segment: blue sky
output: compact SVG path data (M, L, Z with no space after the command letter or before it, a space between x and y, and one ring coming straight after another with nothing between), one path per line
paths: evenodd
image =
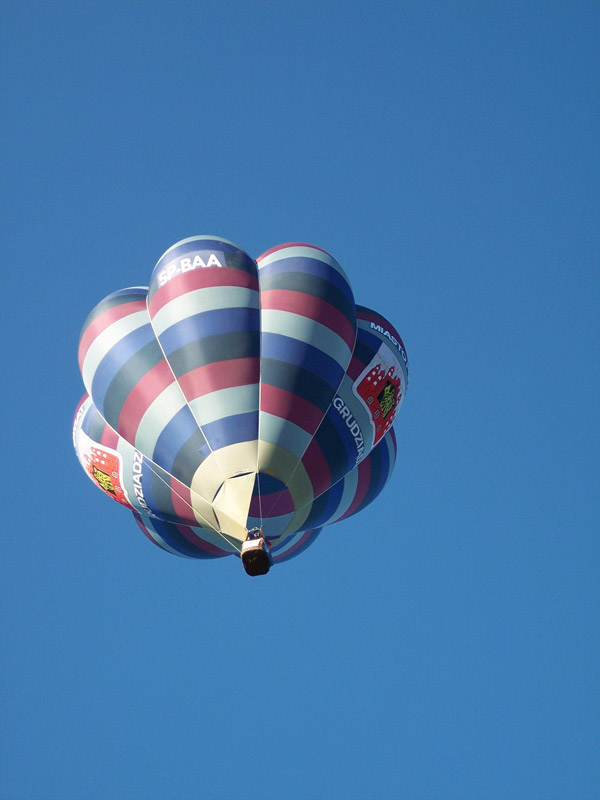
M598 400L599 315L598 8L596 3L240 2L5 3L1 23L4 318L2 609L2 743L0 793L6 800L102 798L432 798L591 798L600 795ZM411 363L411 384L397 423L399 458L391 483L371 510L327 530L307 552L260 579L250 580L233 558L201 564L169 556L148 543L125 510L110 502L84 477L71 448L71 418L83 389L75 358L79 330L90 308L114 289L147 283L156 260L175 240L210 233L233 240L254 256L283 241L309 241L333 253L350 277L357 300L385 314L403 335Z

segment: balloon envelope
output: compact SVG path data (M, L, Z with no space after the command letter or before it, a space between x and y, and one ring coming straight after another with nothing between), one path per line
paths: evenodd
M227 239L203 236L180 241L162 256L151 275L150 286L124 289L107 296L87 317L80 337L79 362L86 391L76 410L73 434L76 453L89 478L110 497L131 509L141 530L161 548L184 557L209 558L238 553L251 528L260 527L271 543L274 561L286 560L307 548L324 526L358 512L378 496L392 473L397 447L392 426L407 388L408 364L402 339L390 323L371 309L356 305L347 277L335 259L320 248L298 243L280 245L255 260Z

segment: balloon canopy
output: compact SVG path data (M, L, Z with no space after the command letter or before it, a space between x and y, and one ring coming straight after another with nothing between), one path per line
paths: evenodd
M79 363L86 391L75 412L73 436L78 459L90 479L110 497L132 510L140 529L156 544L173 554L206 559L240 552L251 531L258 528L269 544L274 562L282 561L304 550L325 526L356 513L377 498L392 473L397 446L392 426L407 388L408 364L403 342L391 323L372 310L356 304L346 275L336 260L322 249L298 242L274 247L255 260L230 241L214 236L196 236L176 243L158 261L147 287L126 288L109 295L87 316L80 338Z

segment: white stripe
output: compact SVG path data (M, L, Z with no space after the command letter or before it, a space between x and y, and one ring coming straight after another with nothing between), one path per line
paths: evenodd
M283 545L276 550L273 554L274 558L280 557L288 553L293 546L297 544L300 539L306 535L306 531L302 530L290 535L283 540ZM282 543L276 543L279 545Z
M294 423L290 421L264 411L260 411L259 420L260 441L265 441L283 448L296 456L300 460L311 441L313 436Z
M219 286L202 288L190 291L171 300L152 317L152 324L157 336L161 334L172 325L180 321L196 314L218 309L243 307L259 309L259 294L256 290L240 287Z
M82 368L82 376L87 390L91 395L91 386L96 370L102 359L123 337L149 323L148 311L144 309L126 316L114 322L106 328L96 337L86 353Z
M280 334L312 345L334 359L345 371L351 358L351 350L343 339L329 328L307 317L287 311L272 309L261 309L261 330L270 333Z
M340 519L349 509L355 497L358 484L358 468L355 468L342 479L344 482L343 492L337 507L329 519L319 524L321 525L328 525Z
M190 401L189 406L195 418L201 426L226 417L249 412L258 411L259 403L259 388L257 383L239 386L229 387L201 396Z
M158 439L166 426L186 404L185 398L178 384L173 382L161 392L144 413L141 420L135 436L135 447L151 459Z
M308 246L292 246L278 250L257 261L259 269L281 259L294 258L294 257L311 258L322 261L336 270L346 281L349 285L348 277L339 263L330 255L318 249Z

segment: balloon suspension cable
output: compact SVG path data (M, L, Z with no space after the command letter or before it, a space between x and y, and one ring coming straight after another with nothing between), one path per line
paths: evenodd
M152 473L170 489L195 515L195 511L192 505L183 497L154 469L151 461L145 457L145 459ZM235 545L231 538L211 526L207 525L205 529L213 531L225 541L229 547L233 548L233 550L239 554L241 554L242 544L240 543L239 547ZM195 526L189 526L193 528Z
M263 523L262 499L261 491L260 478L260 474L261 473L257 472L257 478L256 478L258 489L259 510L260 520L260 528L262 531Z

